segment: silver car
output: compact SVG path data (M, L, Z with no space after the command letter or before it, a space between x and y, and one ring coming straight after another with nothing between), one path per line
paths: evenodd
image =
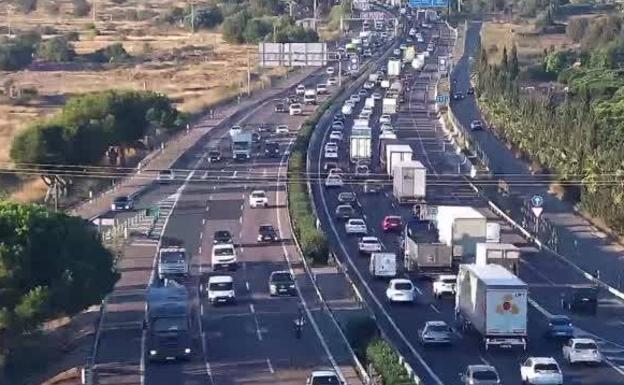
M463 384L468 385L500 385L501 383L500 378L496 370L493 366L487 365L468 365L464 373L460 373L460 377Z
M450 327L443 321L428 321L423 328L419 330L419 337L420 341L423 345L438 344L450 344L452 341L452 332Z

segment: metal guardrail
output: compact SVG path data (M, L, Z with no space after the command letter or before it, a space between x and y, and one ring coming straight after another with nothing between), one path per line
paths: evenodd
M101 235L104 242L111 242L121 238L126 239L129 237L132 230L136 225L140 224L149 219L150 221L147 232L143 235L149 236L153 230L155 224L160 216L160 210L158 207L153 209L144 209L138 214L120 223L115 225L108 229L102 231Z

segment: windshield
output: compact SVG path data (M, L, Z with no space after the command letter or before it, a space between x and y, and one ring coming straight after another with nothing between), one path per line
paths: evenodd
M534 368L536 372L558 372L559 370L556 364L552 363L548 364L536 364Z
M173 263L177 263L181 264L184 263L185 258L184 253L180 252L161 252L160 257L160 261L169 264Z
M219 156L220 154L220 152L215 150L214 151L210 151L209 154L209 156Z
M245 141L235 141L237 142L233 142L233 149L236 150L245 150L249 149L249 142Z
M454 284L456 283L456 279L452 278L445 278L447 279L442 279L441 282L447 284Z
M552 325L561 326L566 326L570 324L571 322L569 319L565 318L554 318L550 321Z
M352 207L348 206L341 206L343 207L339 207L339 212L342 213L352 213L353 211Z
M436 332L448 332L449 330L449 328L445 325L428 325L430 326L426 329L429 331Z
M272 275L272 281L275 282L292 282L292 278L290 274L285 272L283 273L276 273Z
M230 239L231 237L229 233L230 232L224 231L220 231L215 233L215 238L220 239Z
M252 193L252 197L257 198L264 198L265 196L265 194L260 192L256 193Z
M162 332L182 331L186 331L188 326L186 317L167 317L165 318L156 318L153 322L152 326L152 330L157 333Z
M126 197L117 197L119 198L115 198L115 202L118 203L125 203L129 201L130 200Z
M576 343L575 345L575 349L582 350L597 350L597 348L596 344L592 343Z
M163 170L158 173L161 175L170 175L171 173L171 171L169 170Z
M336 385L341 384L336 376L320 376L318 377L314 377L312 383L312 385Z
M214 282L209 284L209 290L216 291L229 291L233 289L233 283L231 282Z
M492 371L475 371L473 374L473 378L476 380L486 380L497 381L498 379L498 374Z
M396 289L399 290L410 290L412 289L412 285L409 283L397 283L395 286Z
M273 227L271 226L260 226L260 232L268 233L269 232L273 232L275 231Z
M214 255L221 256L233 255L233 249L231 248L215 248L214 251Z
M364 222L360 220L356 220L358 221L351 221L350 223L351 225L360 226L364 225Z

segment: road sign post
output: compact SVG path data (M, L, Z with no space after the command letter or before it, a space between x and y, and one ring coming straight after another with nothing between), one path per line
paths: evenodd
M540 217L543 211L543 207L542 206L544 202L544 200L542 196L538 195L534 195L531 199L531 205L532 205L531 209L536 219L535 224L536 222L535 231L536 235L539 234L539 229Z

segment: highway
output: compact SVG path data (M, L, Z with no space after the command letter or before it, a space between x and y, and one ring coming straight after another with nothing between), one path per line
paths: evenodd
M338 335L315 293L310 277L302 269L302 262L292 239L286 205L286 165L289 149L303 120L313 111L313 106L305 106L303 116L295 116L273 112L273 102L268 101L227 125L219 126L175 164L176 180L169 184L154 184L150 190L138 197L135 203L137 208L160 206L162 215L151 238L133 237L125 248L120 267L122 277L117 290L112 294L102 322L96 361L98 384L203 384L218 385L251 382L262 384L302 384L315 367L337 367L348 384L359 384L348 349L342 339L325 337ZM153 281L156 251L160 242L180 242L192 256L193 275L186 284L193 297L194 354L191 361L154 364L146 362L145 336L141 329L146 284ZM197 289L212 274L211 257L214 231L227 230L232 234L240 266L232 274L235 282L237 303L215 307ZM235 162L229 159L209 164L206 154L218 142L225 150L229 127L234 124L256 127L261 123L271 125L287 124L290 134L263 133L263 140L254 150L252 159L245 162ZM271 298L268 292L268 279L272 271L289 269L295 274L298 290L298 296ZM279 230L281 242L259 245L256 241L259 225L271 224ZM248 201L250 191L264 189L269 199L269 208L251 208ZM281 156L277 158L264 157L264 143L266 139L279 142ZM293 322L299 310L303 308L306 320L301 340L295 337ZM309 88L325 82L328 76L322 70L302 82ZM295 93L292 87L284 91L284 95ZM114 213L123 217L128 214Z
M433 300L431 284L425 281L415 281L420 295L415 306L397 306L389 304L385 297L386 282L372 278L368 271L368 258L359 256L356 238L345 234L343 224L333 218L333 211L338 203L337 196L340 191L351 190L357 194L359 212L366 221L371 235L379 237L386 250L398 252L398 235L382 233L380 223L385 215L399 214L407 220L411 215L409 207L395 205L388 185L382 194L363 195L361 183L349 182L341 189L326 189L320 182L312 185L317 214L339 259L348 266L351 276L362 293L385 333L407 359L426 384L458 384L458 375L467 365L487 363L497 367L503 384L520 384L519 365L528 356L552 356L561 364L566 384L624 384L624 371L620 366L624 358L624 345L619 332L622 305L605 293L601 293L598 317L569 314L577 328L577 336L591 336L597 340L607 360L606 364L596 367L570 366L563 362L560 344L543 338L547 326L546 315L561 313L560 294L562 289L572 284L588 282L581 274L555 257L535 250L523 256L519 276L530 286L531 307L529 311L529 340L528 351L485 350L475 335L455 331L456 339L453 348L422 348L417 341L417 329L429 320L444 320L450 325L455 325L452 299ZM415 75L404 108L396 116L393 123L397 137L410 144L417 159L427 167L429 175L427 191L428 203L470 205L477 207L492 221L500 222L502 229L502 241L530 248L521 236L494 215L487 206L487 202L473 191L463 178L467 172L465 160L448 141L438 120L418 111L424 107L433 112L432 93L437 73L426 71ZM330 118L325 121L326 132L311 142L311 154L313 158L308 170L321 181L322 153L328 135ZM348 173L354 168L348 162L347 144L340 145L340 167ZM374 137L379 133L380 106L376 105L372 118ZM449 51L439 48L428 62L435 67L436 57ZM438 24L439 34L449 39L449 32L443 24ZM354 110L354 116L361 110L363 102ZM345 139L351 127L346 124ZM431 37L431 33L426 33L425 42Z

